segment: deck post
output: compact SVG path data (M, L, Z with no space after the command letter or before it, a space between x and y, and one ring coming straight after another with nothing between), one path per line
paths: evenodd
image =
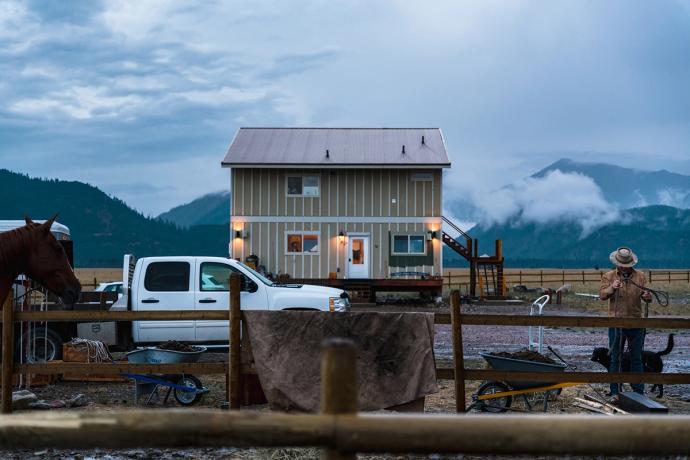
M1 373L2 381L2 414L10 414L12 411L13 366L14 368L13 355L14 348L13 345L14 340L13 309L12 291L11 290L4 302L2 316L3 320L2 335L2 369Z
M229 390L229 409L240 409L240 379L241 361L240 338L241 302L241 275L237 273L231 273L229 280L230 289L229 294L230 303L229 308L229 364L228 368Z
M321 359L321 414L328 415L356 414L358 410L356 364L356 349L354 344L351 340L339 338L332 338L324 341ZM321 456L322 460L356 460L356 453L343 452L337 449L337 433L332 447L324 449Z
M461 413L465 413L465 396L464 359L463 351L462 330L460 295L459 291L455 290L451 292L451 317L453 352L454 374L455 378L456 408L456 412Z

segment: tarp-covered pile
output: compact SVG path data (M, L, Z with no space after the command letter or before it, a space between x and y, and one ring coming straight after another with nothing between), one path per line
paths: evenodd
M365 312L342 314L334 314L319 312L286 312L244 311L257 373L265 394L272 408L290 410L317 411L320 405L320 358L322 342L327 338L336 337L352 339L357 347L357 372L360 410L377 410L410 402L437 391L433 349L434 321L433 314L415 313L385 313Z

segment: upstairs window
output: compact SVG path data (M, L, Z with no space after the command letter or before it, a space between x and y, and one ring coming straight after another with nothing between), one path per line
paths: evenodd
M426 255L426 250L425 237L423 234L399 235L392 235L392 255Z
M319 196L320 181L318 175L293 175L287 177L287 196L307 196L312 197Z

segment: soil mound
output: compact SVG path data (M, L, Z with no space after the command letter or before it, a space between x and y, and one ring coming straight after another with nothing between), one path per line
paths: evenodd
M535 351L530 350L526 349L523 349L516 352L497 352L489 353L493 356L530 361L535 362L549 364L558 364L556 361Z
M168 350L182 352L196 352L200 350L197 347L186 344L172 340L159 344L156 348L164 350Z

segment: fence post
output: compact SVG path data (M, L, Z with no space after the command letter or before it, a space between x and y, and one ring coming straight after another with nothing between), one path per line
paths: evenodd
M356 414L358 410L357 391L356 358L356 349L354 344L351 340L339 338L331 338L324 341L321 359L321 413L335 415L344 414ZM346 453L337 449L337 433L334 433L333 447L324 449L321 456L322 460L356 460L356 453Z
M2 414L8 414L12 412L13 367L14 367L13 356L14 329L13 322L13 309L12 292L11 290L4 302L2 316L3 320L2 335L2 369L1 373L2 381Z
M650 284L651 284L653 280L652 279L652 272L650 269L648 272L648 280Z
M229 308L229 365L228 369L229 389L229 409L240 409L240 380L241 362L240 339L241 303L240 297L241 289L241 275L237 273L231 273L229 280L230 289L229 294L230 303Z
M540 270L540 285L543 286L543 270Z
M456 404L456 412L461 413L465 413L465 390L464 367L461 314L460 298L460 294L457 290L451 292L451 319L453 347L453 357L455 382Z

